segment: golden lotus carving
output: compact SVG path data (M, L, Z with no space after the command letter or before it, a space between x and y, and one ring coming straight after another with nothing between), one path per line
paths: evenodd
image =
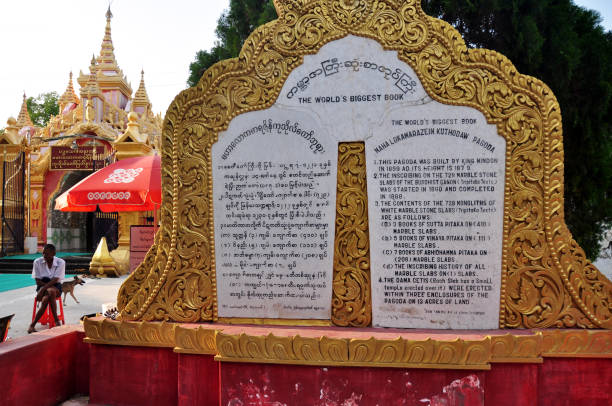
M274 103L288 74L303 62L303 56L316 53L324 44L351 34L376 40L384 49L397 51L399 58L413 68L431 98L444 104L467 106L480 110L506 141L506 159L500 328L612 328L612 284L585 257L583 250L576 244L564 222L563 203L563 146L560 108L550 89L541 81L518 73L510 61L496 52L480 49L468 50L458 32L446 22L424 15L418 0L277 0L278 19L257 29L246 42L239 57L216 64L207 71L196 87L184 91L177 96L167 112L163 132L162 178L163 185L162 224L154 245L143 262L120 289L118 303L123 320L161 320L181 322L216 321L216 287L211 187L212 183L211 147L234 116L250 111L265 109ZM341 246L344 240L337 238L332 323L342 326L368 326L371 319L367 231L367 211L343 194L351 187L357 156L345 159L340 153L337 218L342 219L346 210L355 210L361 217L349 225L354 230L341 229L337 232L359 234L358 257ZM268 351L256 339L239 351ZM223 344L233 348L241 342L228 340ZM314 347L300 347L316 358ZM382 358L396 350L390 345ZM332 346L329 351L342 351Z

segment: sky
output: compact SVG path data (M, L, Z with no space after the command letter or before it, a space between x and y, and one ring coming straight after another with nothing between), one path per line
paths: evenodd
M37 0L0 0L0 120L0 128L5 127L7 118L18 115L24 91L28 97L52 91L62 94L66 88L71 70L76 78L81 70L87 74L92 55L99 55L106 22L105 14L110 1L113 18L111 22L112 36L117 63L131 83L134 93L139 86L141 69L145 71L145 84L154 112L164 114L175 96L186 87L189 65L198 50L211 48L214 44L216 23L223 10L229 6L229 0ZM604 28L612 31L612 0L575 0L576 4L599 11L602 15ZM78 84L74 79L75 90L79 95Z

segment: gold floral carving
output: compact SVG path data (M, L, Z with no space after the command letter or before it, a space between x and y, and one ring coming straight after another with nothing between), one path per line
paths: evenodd
M542 363L543 361L541 356L542 352L542 333L539 332L534 335L516 335L508 334L500 336L491 336L491 362L502 363Z
M161 347L175 347L175 332L176 324L164 322L159 323L133 322L128 323L104 318L100 318L96 319L86 318L84 322L85 338L85 342L95 344L104 344L134 346Z
M209 329L200 327L196 328L189 328L178 326L175 331L175 346L174 351L178 353L203 354L207 354L212 355L216 354L216 335L217 331L214 329Z
M366 327L371 324L372 316L370 274L369 237L367 201L367 188L364 143L341 143L339 147L338 161L337 204L335 240L332 310L331 318L334 324L339 326Z
M258 327L245 326L242 334L224 334L223 330L232 327L225 325L213 325L201 326L162 322L141 322L115 321L99 317L85 319L85 342L96 344L140 346L170 348L179 353L215 355L218 361L311 365L462 369L489 369L491 363L542 363L544 358L561 357L612 358L612 331L578 330L543 330L516 334L492 335L476 339L466 340L459 338L451 340L437 338L435 334L420 340L407 339L400 336L393 340L374 337L366 339L334 338L326 337L324 328L318 337L303 337L299 335L281 336L272 334L261 335Z
M66 135L84 134L91 133L106 139L113 140L117 137L116 132L114 132L107 126L102 124L86 122L84 122L76 125L66 132ZM69 142L64 141L65 144Z
M331 338L324 336L317 338L308 338L299 336L281 337L270 334L266 336L253 336L245 334L233 335L217 333L217 346L218 354L214 359L222 361L308 365L363 366L409 368L481 369L489 369L490 338L476 341L469 341L458 339L451 341L440 341L428 339L424 341L414 341L401 338L394 340L380 340L373 338L361 340L342 338Z
M162 223L155 245L143 263L121 288L118 302L123 320L169 320L179 322L194 322L216 320L216 294L211 192L212 176L210 150L218 136L235 116L249 111L265 109L273 104L290 72L302 63L304 55L315 54L324 44L350 34L377 40L385 49L397 51L399 58L414 69L430 97L444 104L478 108L506 141L506 162L500 323L500 328L612 328L612 284L586 259L583 251L574 241L564 222L562 121L559 105L549 88L537 79L519 74L509 60L496 52L478 49L469 51L459 33L446 22L424 15L418 0L276 0L279 19L257 29L246 42L238 58L220 62L209 69L196 87L184 91L177 96L167 112L162 137L162 182L163 186ZM355 327L367 322L369 292L349 292L361 308L352 308L346 293L359 285L352 282L335 283L334 323ZM358 289L368 289L363 283Z
M567 330L546 330L542 332L543 336L543 353L545 357L575 357L598 358L612 358L612 334L607 331Z

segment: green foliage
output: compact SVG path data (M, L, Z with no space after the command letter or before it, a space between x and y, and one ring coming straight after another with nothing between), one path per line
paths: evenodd
M422 0L423 8L428 14L444 19L458 29L470 47L493 49L507 56L520 72L539 78L550 86L560 103L563 117L565 160L565 218L573 236L591 259L597 258L599 248L599 241L605 228L612 227L612 32L604 32L597 13L577 6L570 0ZM199 51L190 67L189 85L194 87L207 68L220 60L237 56L242 45L248 36L257 26L276 18L276 14L271 0L231 0L229 9L219 19L217 30L218 41L211 51Z
M33 123L37 126L45 126L52 116L59 114L59 106L58 104L59 96L57 92L40 93L36 98L30 97L26 100L27 108Z
M507 56L520 72L539 78L552 88L560 104L563 118L565 165L565 219L573 236L591 259L597 258L599 250L599 241L604 230L612 225L612 32L607 32L599 25L600 19L596 12L579 7L570 0L423 0L423 8L427 13L444 19L459 30L470 47L493 49Z
M189 86L195 86L205 71L215 63L221 60L230 58L237 57L242 46L252 31L260 25L264 24L277 18L277 16L272 0L230 0L230 8L222 14L218 21L216 30L216 34L219 39L213 48L209 51L200 50L196 53L195 60L189 65L190 75L187 82Z

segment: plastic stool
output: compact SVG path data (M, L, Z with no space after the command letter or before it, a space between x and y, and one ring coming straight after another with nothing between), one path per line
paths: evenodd
M37 323L44 324L48 324L50 329L55 326L55 321L52 315L49 304L45 311ZM61 293L56 299L56 301L59 301L59 305L57 308L57 315L60 323L65 325L65 320L64 315L63 304L61 298ZM35 296L32 317L32 321L34 321L39 303L40 303Z

